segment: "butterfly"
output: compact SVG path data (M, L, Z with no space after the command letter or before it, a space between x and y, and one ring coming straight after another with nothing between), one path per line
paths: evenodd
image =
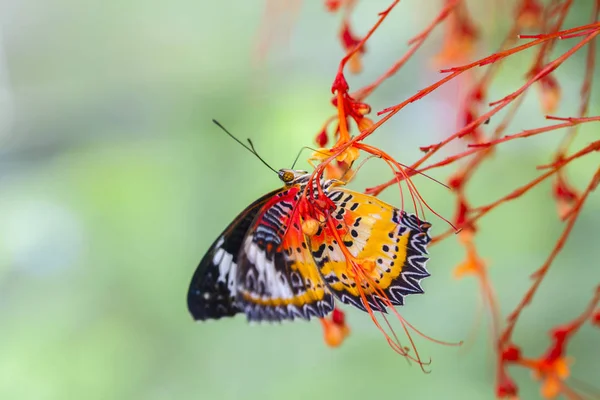
M201 321L233 316L242 312L251 321L276 321L300 319L323 318L333 311L335 300L369 312L376 311L385 312L388 307L403 305L405 295L424 293L420 281L429 276L426 266L430 224L413 215L387 204L375 197L349 190L339 180L320 180L321 195L326 196L329 204L325 218L321 219L315 232L308 233L302 228L306 218L299 205L305 198L307 185L316 185L309 172L282 168L277 173L284 186L259 198L243 210L216 239L198 265L190 283L187 299L188 309L194 319Z

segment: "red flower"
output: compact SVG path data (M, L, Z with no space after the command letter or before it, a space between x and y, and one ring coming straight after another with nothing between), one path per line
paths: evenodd
M320 319L323 327L324 339L326 344L332 347L337 347L341 345L345 339L350 334L350 330L345 320L345 313L337 308L335 308L329 318L324 318Z

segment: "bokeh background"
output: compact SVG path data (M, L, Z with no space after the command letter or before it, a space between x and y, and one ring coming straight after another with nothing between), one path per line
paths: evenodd
M140 1L2 0L0 12L0 399L337 399L398 398L493 399L494 370L486 319L477 317L481 304L475 279L454 280L452 271L465 255L454 237L432 248L425 295L408 299L403 315L424 332L447 341L468 340L464 348L443 347L418 339L420 353L433 358L432 373L427 376L391 351L366 314L347 309L353 333L341 349L326 348L318 322L249 326L242 317L203 324L193 323L184 303L190 278L203 253L232 218L251 201L280 184L270 171L210 122L215 117L241 138L251 137L264 158L276 168L289 167L301 146L309 145L331 111L329 89L342 53L337 37L340 18L325 12L321 1L296 3L298 11L265 19L263 1L218 2L179 0L159 3ZM488 262L503 312L511 311L529 285L528 275L543 262L561 231L548 182L516 203L502 207L483 222L477 241L482 255ZM580 314L599 281L600 198L593 193L565 248L516 330L515 338L528 355L536 356L548 345L547 330ZM407 164L419 157L418 146L433 143L456 129L456 101L461 89L457 81L405 109L368 140ZM479 173L469 190L474 201L491 201L537 175L534 166L548 161L561 132L505 145ZM439 1L405 1L369 44L364 73L350 79L354 89L372 80L405 51L407 40L434 17ZM375 111L397 103L440 77L432 60L440 48L443 31L439 29L433 41L370 99ZM586 325L572 342L573 374L584 382L600 382L600 332ZM557 72L565 94L558 115L574 115L584 60L579 54ZM510 21L493 16L500 11L473 1L477 21L486 27L478 55L486 55L496 45ZM421 177L414 180L431 206L450 219L454 211L453 197L443 187ZM490 96L497 99L520 86L528 54L509 62ZM370 161L350 187L360 191L390 177L390 172L377 161ZM537 96L531 92L520 117L511 126L512 133L542 124ZM365 32L388 1L360 2L354 21L357 33ZM580 187L588 181L599 160L590 157L569 167L569 177ZM538 398L538 388L525 371L513 371L525 398ZM270 29L273 40L265 57L258 57L261 29ZM576 147L598 137L597 125L582 128ZM381 197L397 205L398 192L390 189ZM588 20L587 2L579 2L578 17ZM436 233L447 229L442 221L430 216ZM453 170L432 171L434 178L445 180ZM600 112L595 89L591 114ZM576 14L566 25L576 25Z

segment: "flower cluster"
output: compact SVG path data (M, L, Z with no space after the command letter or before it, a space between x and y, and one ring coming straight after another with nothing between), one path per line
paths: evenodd
M512 341L512 334L524 308L532 302L539 287L558 254L564 246L577 219L590 194L600 184L600 167L592 167L587 186L579 190L569 179L565 168L574 161L589 157L600 150L600 138L576 149L574 140L581 124L598 124L600 117L588 114L596 62L596 39L600 34L600 1L557 0L544 2L540 0L515 0L513 9L502 16L511 21L498 50L489 56L474 60L483 28L476 23L465 0L444 0L428 25L409 41L407 51L380 76L364 87L352 91L345 71L357 73L368 60L367 44L379 28L399 6L399 0L392 1L388 8L380 12L374 25L362 37L350 23L357 0L325 0L326 11L343 15L339 38L346 53L340 63L331 88L333 95L331 103L336 111L316 134L315 141L320 148L310 157L315 166L314 176L350 180L356 171L355 163L362 155L379 157L393 170L393 178L367 189L367 193L375 196L392 185L405 185L416 214L429 208L410 179L413 175L454 166L447 183L454 197L456 212L446 231L435 237L433 243L455 236L467 255L455 270L456 278L476 276L492 320L494 347L497 357L496 395L500 397L518 396L518 386L508 373L508 365L528 368L541 383L541 394L548 399L562 394L569 398L579 398L577 392L565 383L573 359L567 355L567 343L586 321L600 327L600 285L583 314L569 323L555 328L551 334L552 341L547 351L538 358L525 357L520 347ZM502 205L516 201L546 180L552 182L552 197L565 228L543 264L534 272L532 285L523 295L517 307L502 321L492 282L487 273L489 264L480 254L476 246L479 221ZM439 142L420 147L423 155L411 165L403 165L381 149L365 144L365 140L408 104L419 100L456 78L468 89L457 110L463 126ZM546 135L551 132L561 132L562 138L547 164L537 166L539 173L535 178L487 204L475 204L468 197L466 188L472 186L472 176L505 143ZM400 70L437 29L444 29L444 38L434 63L443 66L441 79L399 103L388 107L371 116L372 109L367 98ZM577 115L562 117L552 115L558 108L564 91L554 72L577 53L582 53L586 61L580 76L580 100ZM524 74L524 81L518 89L497 100L488 99L489 88L498 78L500 69L506 60L527 50L533 54ZM521 108L525 94L532 90L537 91L541 110L548 123L544 126L531 128L515 133L506 131ZM342 313L337 309L331 319L324 319L325 341L332 346L339 346L349 331ZM565 27L567 18L572 15L574 4L589 7L590 21L580 21L579 26ZM447 154L439 161L431 161L434 154ZM558 52L558 42L569 47Z

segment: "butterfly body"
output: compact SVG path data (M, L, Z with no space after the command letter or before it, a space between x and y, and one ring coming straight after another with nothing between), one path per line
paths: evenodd
M403 304L404 295L423 292L419 281L429 275L425 267L430 224L385 203L374 197L351 191L340 186L341 182L332 180L317 182L311 181L311 175L303 171L281 169L278 174L285 186L258 199L240 213L217 239L200 262L192 279L188 293L188 309L195 320L217 319L243 313L252 321L275 321L299 319L323 318L334 309L334 298L363 310L385 311L387 306ZM308 235L303 223L318 215L318 229Z

